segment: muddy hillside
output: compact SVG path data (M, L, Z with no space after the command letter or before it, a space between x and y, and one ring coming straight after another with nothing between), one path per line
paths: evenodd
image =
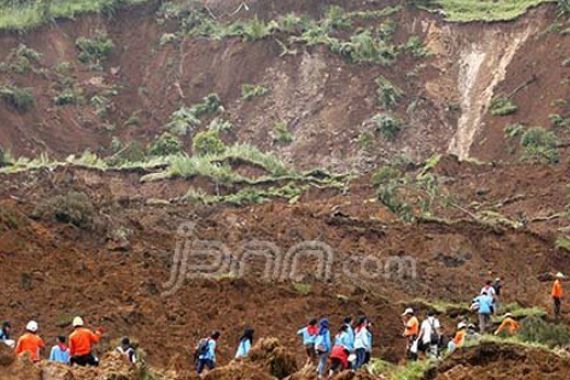
M551 290L556 277L564 290L570 291L570 61L570 5L567 1L377 0L98 0L0 1L0 321L12 322L11 339L22 337L28 320L36 320L47 347L36 364L0 342L0 380L197 379L192 359L198 340L218 329L217 368L202 376L207 379L317 379L315 364L308 361L297 331L312 318L329 318L333 337L345 317L366 315L372 323L373 344L370 362L359 370L336 373L335 380L410 379L566 379L570 370L570 307L563 296L560 315L554 315ZM479 324L478 315L469 307L487 280L502 279L501 307L491 319L488 333L434 360L408 361L401 313L411 306L421 320L432 309L442 323L442 334L452 338L459 322ZM89 328L104 328L104 335L92 352L102 359L100 368L76 368L46 360L57 336L70 334L75 316L82 316ZM240 337L247 326L256 329L253 347L245 360L233 360ZM133 366L114 350L125 335L131 339L140 359ZM521 325L515 336L492 335L509 311Z

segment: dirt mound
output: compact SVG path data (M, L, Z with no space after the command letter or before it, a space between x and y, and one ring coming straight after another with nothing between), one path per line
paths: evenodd
M445 380L509 380L513 379L522 380L530 379L553 380L567 380L570 373L570 359L545 350L509 344L502 344L485 342L478 346L457 351L439 367L430 379Z
M275 377L272 376L259 367L251 364L242 362L241 363L233 362L226 366L215 369L204 376L204 380L275 380Z
M298 368L295 360L295 356L290 352L280 343L278 339L272 338L265 338L257 342L252 348L249 354L248 361L263 368L273 376L281 379L286 377L297 371Z

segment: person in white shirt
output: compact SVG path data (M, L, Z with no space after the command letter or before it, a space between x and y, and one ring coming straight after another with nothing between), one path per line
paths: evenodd
M418 337L418 341L422 351L426 352L427 356L433 358L437 358L439 355L439 343L441 335L441 325L438 319L437 319L433 310L431 310L427 313L427 317L421 324L420 331Z

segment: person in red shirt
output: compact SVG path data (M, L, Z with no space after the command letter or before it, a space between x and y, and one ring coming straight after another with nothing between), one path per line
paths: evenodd
M563 295L563 291L561 281L565 276L560 272L556 274L556 279L553 285L552 289L551 294L553 301L555 318L557 319L560 317L561 307L561 302Z
M70 361L71 365L88 366L98 366L99 362L98 358L96 358L92 351L93 346L99 342L103 333L102 329L98 329L95 333L84 327L84 321L80 316L73 319L73 326L74 330L69 338L69 348L71 357Z
M43 340L37 333L39 328L38 323L34 321L30 321L26 327L26 333L19 338L16 347L15 351L17 355L29 354L30 358L33 362L40 362L40 351L46 346Z

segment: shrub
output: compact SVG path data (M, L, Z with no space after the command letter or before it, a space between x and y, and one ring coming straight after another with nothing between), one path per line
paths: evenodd
M386 185L392 180L400 178L403 174L398 169L391 166L383 166L374 173L372 177L372 183L374 187L378 187L382 185Z
M275 124L273 132L273 137L274 141L283 144L288 144L292 142L293 140L293 134L289 131L287 123L283 122L279 122Z
M242 33L244 40L249 41L254 41L263 39L270 35L271 35L272 31L278 27L277 23L275 21L271 21L267 23L262 20L259 20L257 16L253 17L255 18L249 20L243 24L242 29L243 27Z
M112 40L108 38L106 34L99 32L92 38L81 37L76 40L76 45L79 51L78 57L81 62L88 65L92 68L100 69L101 65L108 57L114 47Z
M227 132L232 130L233 126L231 122L220 118L216 118L211 121L211 122L208 127L209 130L213 130L219 132Z
M525 128L523 124L517 123L513 124L509 124L504 128L505 136L506 138L511 139L521 136L524 132Z
M558 347L564 347L570 343L570 327L563 324L554 324L548 323L541 318L533 317L528 317L522 321L518 336L523 340L529 342L533 342L543 344L551 348Z
M559 15L570 15L570 0L558 0L558 11Z
M55 97L53 99L54 103L59 106L61 106L71 104L77 104L79 100L79 96L76 94L74 90L70 89L66 89Z
M389 66L396 60L397 53L393 45L389 45L382 40L374 37L371 31L367 29L351 37L349 42L342 43L338 46L332 46L331 49L349 57L352 62L357 63L378 63L385 66Z
M105 118L108 114L109 110L111 107L111 102L107 97L100 95L95 95L90 99L90 103L95 109L95 111L98 117L103 118Z
M371 121L373 122L375 131L381 134L385 139L390 140L395 140L395 139L405 127L401 120L388 114L378 114L373 116Z
M378 88L377 92L380 104L385 108L390 108L396 105L401 97L403 96L403 92L397 87L390 82L386 77L380 76L376 81Z
M549 118L554 127L558 128L562 128L569 127L570 125L570 118L565 118L558 114L551 114L550 113Z
M342 29L350 28L352 25L352 23L349 16L342 7L336 6L330 6L327 10L325 14L325 18L324 22L329 28Z
M46 200L39 204L33 212L34 216L42 218L49 217L59 222L72 224L80 228L87 228L91 226L95 213L94 207L90 199L85 193L71 190L66 195L59 195Z
M214 93L212 93L203 98L202 102L195 105L191 108L191 112L198 118L205 114L214 113L220 111L223 107L220 99L218 95Z
M503 116L510 115L514 113L518 110L518 107L512 100L502 97L492 99L490 106L490 111L492 115L497 116Z
M169 121L165 127L175 134L180 135L185 135L189 132L192 132L195 127L199 126L201 122L192 109L183 106L172 114Z
M416 36L411 36L408 40L405 46L406 49L411 53L413 57L418 58L423 58L429 56L430 54L429 50L426 48L420 38Z
M160 156L165 156L180 153L182 150L182 144L180 140L175 136L167 132L165 132L160 136L150 145L149 150L149 155Z
M262 96L268 93L269 89L262 84L258 85L247 84L243 84L241 88L242 98L243 99L247 101L248 101L256 97Z
M32 66L32 63L39 63L41 59L41 54L34 50L28 47L24 44L20 44L18 47L12 50L9 56L10 64L9 66L12 71L19 74L24 74L31 70Z
M531 127L523 135L521 139L521 144L524 148L525 151L522 159L529 160L536 160L540 162L553 163L559 163L559 153L557 149L557 139L555 134L540 127Z
M14 86L9 85L0 87L0 97L6 102L12 106L19 111L24 112L30 109L34 104L34 98L33 93L31 88L21 88Z
M221 140L217 131L212 130L209 130L198 133L193 139L192 147L193 151L196 155L202 156L211 154L212 155L220 154L224 152L226 148L225 144Z

